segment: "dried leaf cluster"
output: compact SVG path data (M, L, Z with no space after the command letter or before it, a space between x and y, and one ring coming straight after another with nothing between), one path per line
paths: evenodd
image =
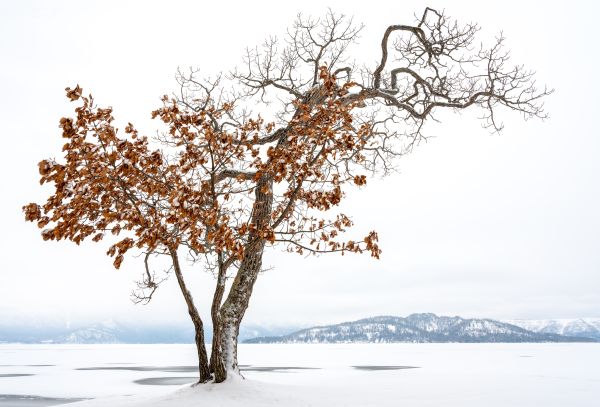
M115 257L114 264L118 269L126 252L134 247L150 252L183 245L196 253L211 253L220 255L231 262L242 259L245 247L254 240L287 244L290 250L298 252L367 252L378 258L377 233L372 232L361 241L342 241L338 238L353 224L348 216L339 213L332 221L314 217L311 212L326 212L340 203L344 195L342 188L345 184L365 185L367 176L351 174L347 160L363 161L362 149L369 144L369 128L365 125L358 130L353 127L352 111L360 102L343 103L339 96L347 95L351 82L339 87L332 75L322 66L319 77L323 84L319 103L297 103L297 115L291 122L284 140L261 151L261 142L273 129L273 123L250 119L233 131L220 130L212 123L232 111L232 105L196 112L164 96L162 108L152 111L152 117L161 120L169 130L163 135L164 149L152 149L148 138L139 134L132 124L128 124L122 135L113 125L112 109L95 107L92 96L83 96L80 87L66 89L68 99L82 102L76 109L76 118L61 118L62 135L67 141L63 148L65 163L46 160L39 162L40 184L52 183L55 191L43 205L32 203L24 207L27 221L36 221L45 240L70 240L78 244L90 236L93 241L100 241L107 235L124 236L109 248L108 254ZM258 187L266 195L276 194L270 218L257 224L252 222L252 199Z

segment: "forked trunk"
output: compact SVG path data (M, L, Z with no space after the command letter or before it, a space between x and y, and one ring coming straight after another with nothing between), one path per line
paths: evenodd
M239 374L239 369L237 357L237 348L240 325L248 305L254 286L262 265L262 258L265 241L259 233L268 226L270 221L272 208L272 178L266 175L260 178L255 189L255 201L251 219L251 223L256 226L257 233L251 233L243 257L227 298L219 310L217 318L218 322L215 331L217 336L213 338L213 349L215 361L211 363L215 377L215 382L221 382L227 379L228 374Z
M213 339L213 353L211 357L211 367L214 374L215 382L219 383L227 379L228 373L239 374L239 369L237 357L237 348L240 325L248 305L253 288L261 268L264 242L249 248L246 252L227 299L219 311Z

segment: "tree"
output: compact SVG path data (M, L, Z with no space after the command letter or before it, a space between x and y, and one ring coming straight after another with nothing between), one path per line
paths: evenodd
M84 96L81 87L67 88L67 97L79 103L75 118L61 118L64 163L44 159L38 164L42 183L53 183L54 192L43 205L32 203L24 206L26 220L38 223L44 240L99 241L108 235L121 236L107 249L117 269L131 248L143 252L145 272L133 299L149 302L161 281L156 278L149 263L158 256L168 256L195 328L199 362L199 381L224 381L230 373L238 373L237 342L239 328L261 269L265 245L279 245L296 254L342 253L367 253L378 259L380 252L376 231L356 241L342 238L352 225L350 217L342 213L326 216L343 200L345 188L366 185L367 175L391 172L395 158L407 153L424 138L423 124L441 109L481 108L484 126L496 132L503 128L495 113L500 105L529 117L545 117L541 99L552 91L536 88L532 73L521 66L510 66L499 37L490 48L475 47L476 24L460 25L434 9L427 8L414 25L388 26L381 39L381 57L372 70L349 60L349 49L363 29L344 16L329 12L322 20L298 16L281 47L273 37L258 48L247 50L242 68L213 79L199 79L197 70L178 71L179 92L162 98L162 107L151 113L163 123L164 131L153 140L141 136L130 122L122 135L113 124L112 109L96 107L92 96ZM216 276L211 311L213 337L210 361L205 347L203 322L186 285L179 257L183 251L191 257L191 267L201 266Z

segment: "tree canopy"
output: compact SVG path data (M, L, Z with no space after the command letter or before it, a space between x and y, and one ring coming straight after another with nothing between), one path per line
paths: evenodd
M154 255L169 255L195 328L201 381L224 381L228 371L237 371L237 334L261 267L264 245L279 245L295 253L367 253L376 258L381 254L375 230L362 237L345 236L353 224L350 215L335 212L350 186L364 186L372 173L389 173L396 157L406 154L425 137L423 124L441 109L459 110L472 107L481 109L484 127L498 132L503 128L495 113L498 107L506 107L527 117L546 117L540 100L551 91L536 88L532 73L519 65L511 66L500 37L488 48L475 45L476 24L460 25L441 13L428 7L414 25L392 25L382 34L380 61L372 68L351 61L350 49L362 29L345 16L329 12L322 20L298 16L282 44L272 37L260 47L247 50L241 67L212 79L198 78L198 70L178 71L179 92L162 98L162 106L151 113L163 131L153 139L140 135L131 122L121 131L115 127L112 108L99 108L91 95L84 96L81 86L66 89L68 99L78 103L74 117L59 120L65 142L62 161L44 160L39 163L40 182L52 184L54 191L44 204L30 203L24 207L26 220L38 223L45 240L97 241L113 236L108 252L118 269L128 251L135 248L145 254L145 273L134 299L149 302L159 283L149 264ZM210 365L204 347L203 323L184 280L178 254L183 249L206 269L214 273L217 279L211 311L213 338Z

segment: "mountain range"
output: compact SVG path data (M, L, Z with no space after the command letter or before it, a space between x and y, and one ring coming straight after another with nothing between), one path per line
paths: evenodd
M537 333L551 333L569 336L573 336L591 338L600 341L600 318L581 318L577 319L558 319L536 320L506 320L506 322Z
M67 324L4 324L0 323L0 343L47 344L115 344L119 343L146 344L161 343L165 344L186 343L194 343L194 332L192 324L171 324L141 325L129 322L128 323L111 320L101 322L88 325L71 326ZM273 326L262 326L249 324L240 327L240 340L267 335L278 335L286 333L294 329L287 326L283 327ZM205 326L206 341L210 341L212 337L211 326Z
M513 324L489 319L467 319L459 317L438 316L431 313L411 314L405 318L393 316L379 316L333 325L315 327L304 329L283 336L270 336L248 339L244 343L381 343L404 342L436 343L443 342L463 342L467 343L480 342L596 342L595 338L579 336L576 331L569 331L569 336L551 332L535 332Z
M240 329L240 340L246 343L338 343L361 342L373 343L398 342L567 342L580 341L589 342L600 341L600 319L542 320L516 320L498 321L490 319L470 319L458 317L439 316L429 313L410 315L404 318L393 316L378 316L339 324L300 329L288 326L267 326L244 324ZM89 325L71 326L67 324L59 324L37 325L23 321L18 325L0 323L0 343L42 343L85 344L142 343L194 343L194 333L191 324L155 325L147 326L109 320ZM211 327L206 326L207 341L211 341Z

